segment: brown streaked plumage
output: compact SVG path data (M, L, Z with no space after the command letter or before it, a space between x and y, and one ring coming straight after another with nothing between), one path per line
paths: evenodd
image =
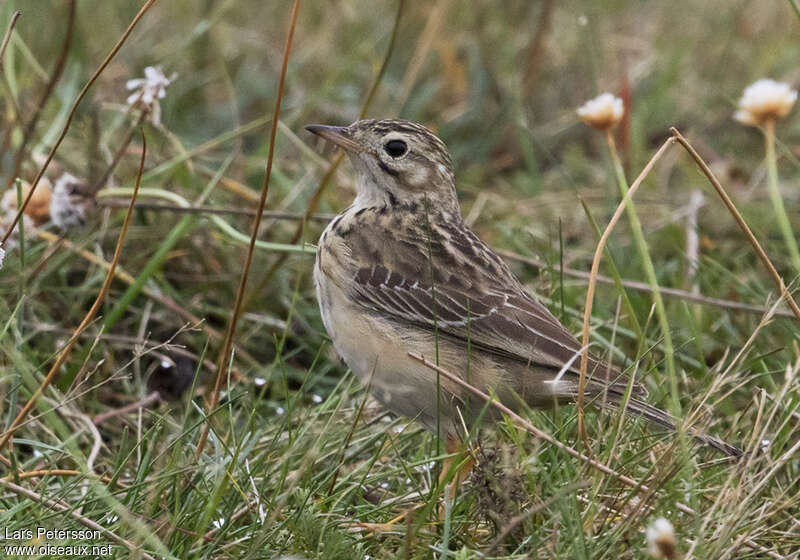
M465 422L468 428L483 411L484 403L471 402L460 387L442 380L437 404L436 374L408 356L409 350L437 360L442 367L460 375L483 391L495 393L508 407L518 407L520 398L533 407L574 400L577 390L580 344L547 308L529 295L507 266L463 221L456 195L451 158L445 144L424 126L401 120L361 120L345 128L310 124L307 129L345 149L357 172L357 195L352 205L332 221L320 237L314 275L323 321L337 352L378 399L396 413L418 419L431 430L442 429L449 438L457 438ZM588 396L615 407L621 404L629 380L616 369L593 355L589 360L591 376L586 389ZM635 383L626 411L672 429L675 424L669 414L635 397L645 396L644 388ZM702 433L696 438L733 456L741 453L737 448Z

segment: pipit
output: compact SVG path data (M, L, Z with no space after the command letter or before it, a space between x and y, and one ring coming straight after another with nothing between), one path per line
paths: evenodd
M424 126L403 120L361 120L347 126L308 125L306 129L344 149L356 170L357 195L353 203L326 226L318 245L314 275L321 316L336 351L379 401L396 414L414 418L446 438L450 452L479 418L492 418L484 402L468 397L466 390L410 357L409 352L427 357L514 410L524 403L537 408L575 400L577 395L581 344L549 310L527 292L502 259L463 222L456 194L452 161L445 144ZM644 387L633 383L632 398L624 402L628 380L618 369L595 356L590 356L586 396L603 407L619 408L666 428L675 429L673 416L641 400L646 394ZM733 456L742 451L712 436L696 432L695 439Z

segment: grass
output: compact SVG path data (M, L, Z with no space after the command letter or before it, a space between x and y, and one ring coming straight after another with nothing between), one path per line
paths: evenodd
M327 216L346 207L353 195L353 172L301 131L307 122L346 123L358 118L369 99L368 117L401 116L433 126L453 150L462 208L482 238L506 255L518 276L577 334L582 328L588 273L600 234L620 201L617 173L603 138L577 122L574 109L599 91L628 92L630 114L615 138L626 178L636 177L676 125L709 163L787 284L794 289L796 271L784 235L797 229L800 123L793 113L776 125L775 158L765 159L762 135L731 120L736 100L747 83L764 76L798 84L795 10L789 2L765 6L717 1L528 3L380 2L301 3L275 142L268 142L291 5L248 0L155 2L70 117L69 109L142 5L126 2L78 3L64 67L49 96L44 95L62 54L69 20L67 3L8 1L0 5L0 33L4 33L15 10L22 12L3 56L0 89L0 180L17 195L15 179L32 182L71 117L71 123L44 176L53 183L65 170L93 186L122 154L83 224L61 232L50 223L25 224L23 249L8 250L0 274L0 416L6 433L102 290L142 155L139 108L127 107L125 83L153 64L178 75L161 101L161 125L143 118L147 149L138 203L151 206L134 211L116 271L101 307L3 452L0 525L8 530L44 527L102 530L99 538L48 538L49 545L110 544L115 557L127 557L131 548L156 558L537 558L648 558L644 530L657 516L674 524L679 554L687 558L796 558L800 550L800 479L797 323L776 300L776 284L726 208L687 153L675 144L654 167L634 198L645 246L624 217L610 236L599 271L613 278L597 284L590 324L592 348L635 373L661 408L673 407L663 328L668 324L680 410L709 432L754 451L735 466L638 421L586 411L590 451L579 441L576 407L526 412L525 419L563 445L590 454L614 472L602 472L509 418L473 438L479 467L438 521L442 491L436 438L407 419L393 417L377 404L333 353L317 310L306 243L315 243ZM271 147L275 152L268 196L230 356L217 365L239 286L253 216ZM693 190L707 193L696 217L699 255L687 255L687 212ZM664 318L655 313L652 293L629 283L655 284L643 271L649 258L662 293ZM372 533L359 524L384 523L411 507L414 513L387 532ZM218 371L222 390L213 409L206 407ZM219 211L183 214L186 204ZM205 428L209 439L199 454L197 444ZM647 486L632 489L617 474ZM776 192L788 219L776 214ZM31 544L26 538L0 544Z

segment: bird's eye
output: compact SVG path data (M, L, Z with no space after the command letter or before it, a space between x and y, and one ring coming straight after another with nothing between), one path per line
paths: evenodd
M384 146L384 150L390 157L397 158L403 156L408 150L406 142L402 140L395 139L387 142Z

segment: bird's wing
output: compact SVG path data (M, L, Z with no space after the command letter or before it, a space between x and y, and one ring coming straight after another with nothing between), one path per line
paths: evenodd
M391 246L374 246L381 237L370 235L367 227L358 238L362 247L356 253L370 256L359 263L355 273L353 295L356 302L366 309L398 322L416 326L470 342L471 346L517 359L526 363L542 365L579 373L581 344L546 308L527 293L504 262L468 228L438 225L428 238L410 238L407 232L395 233ZM607 377L616 385L627 382L618 371L601 360L589 355L588 372L596 378ZM637 387L635 392L642 392L643 388Z

